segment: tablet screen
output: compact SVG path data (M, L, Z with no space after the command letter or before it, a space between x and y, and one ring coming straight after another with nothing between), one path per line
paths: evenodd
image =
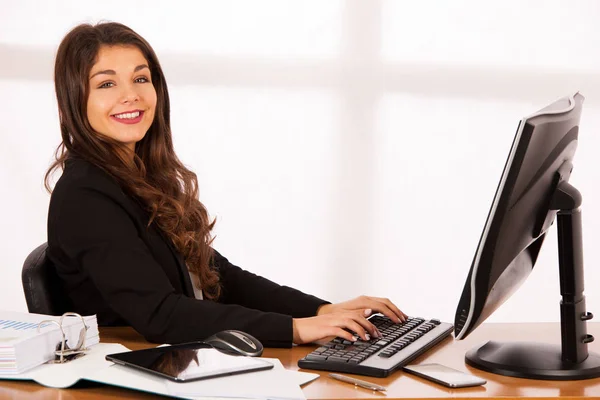
M262 370L273 368L273 364L258 358L231 355L223 353L204 344L185 344L147 349L107 355L105 359L119 364L132 367L152 373L177 381L181 382Z

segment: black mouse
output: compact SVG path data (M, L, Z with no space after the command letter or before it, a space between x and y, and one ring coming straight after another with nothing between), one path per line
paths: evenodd
M203 342L209 344L219 350L232 354L256 357L260 356L263 352L263 346L259 340L247 333L236 330L224 330L213 335L204 340Z

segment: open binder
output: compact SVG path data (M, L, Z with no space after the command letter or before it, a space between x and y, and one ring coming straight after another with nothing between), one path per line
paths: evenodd
M12 375L19 374L47 362L65 363L83 355L94 345L100 342L96 315L83 317L75 313L66 313L62 316L55 316L5 311L0 311L0 375Z
M45 386L57 388L67 388L83 380L184 399L213 398L260 399L301 400L305 398L300 386L317 378L318 374L285 370L278 359L260 358L274 364L274 368L268 370L186 383L175 383L163 378L110 362L104 358L109 354L123 352L128 350L124 345L113 343L100 343L93 347L85 356L63 364L43 364L22 374L0 376L0 379L21 380L33 380Z
M318 374L285 370L278 359L260 358L274 364L272 369L244 374L220 377L186 383L171 382L166 379L107 361L106 355L130 351L125 346L115 343L100 343L96 315L83 317L74 313L67 313L60 317L24 313L0 311L0 380L33 380L47 387L60 388L67 388L83 380L168 396L189 399L226 398L249 399L300 400L306 398L299 386L318 378Z

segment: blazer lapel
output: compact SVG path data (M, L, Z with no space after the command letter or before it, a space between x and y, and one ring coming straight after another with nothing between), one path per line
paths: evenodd
M164 235L164 233L153 224L152 229L159 234L162 239L167 245L176 261L183 283L184 294L189 297L195 298L193 287L185 261L182 255L179 253L170 239Z
M174 247L170 240L167 240L168 245L176 260L181 273L184 284L185 291L187 296L193 298L195 297L193 288L189 273L187 266L183 257Z

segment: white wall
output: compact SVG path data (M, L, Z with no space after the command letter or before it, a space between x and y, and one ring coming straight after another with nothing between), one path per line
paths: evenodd
M202 200L218 221L215 246L234 263L279 282L337 301L365 293L390 297L408 313L451 320L520 117L578 89L586 96L572 182L583 192L584 237L588 310L599 312L600 198L598 158L600 122L600 3L593 1L376 1L148 1L138 6L117 1L38 1L0 0L0 207L2 211L0 308L26 311L20 280L22 261L33 248L46 240L46 217L49 195L43 190L42 179L60 137L52 79L53 55L63 35L78 22L107 19L126 23L145 37L157 51L170 86L173 129L177 154L198 174ZM555 232L551 231L534 272L524 286L490 320L494 321L558 321L559 297Z

